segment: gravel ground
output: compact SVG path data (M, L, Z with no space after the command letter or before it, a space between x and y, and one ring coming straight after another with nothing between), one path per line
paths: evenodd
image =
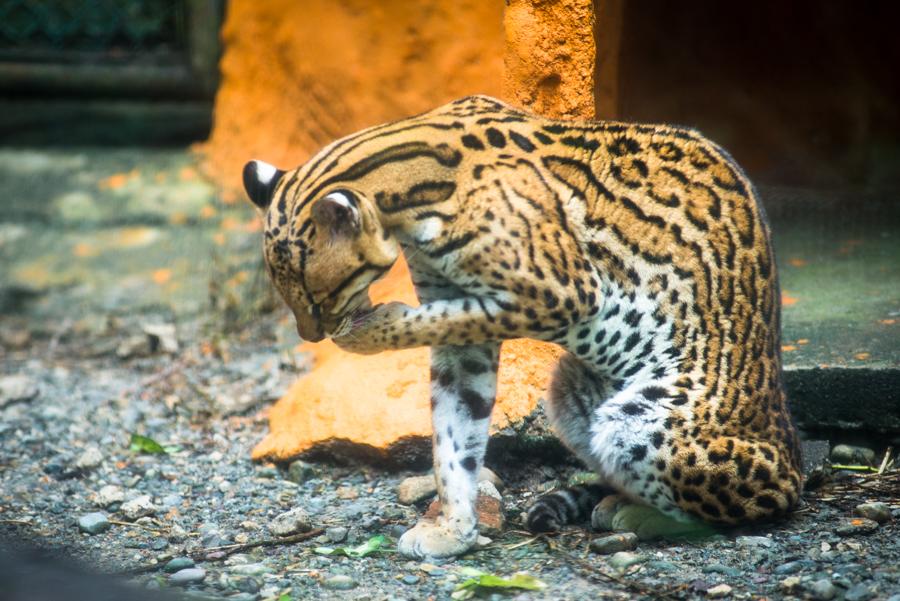
M186 153L134 151L18 152L0 156L5 192L23 196L0 221L0 495L0 547L12 551L6 560L0 551L0 600L6 600L13 581L24 599L49 579L44 571L23 568L21 549L36 547L78 563L83 569L121 575L152 598L171 590L193 598L286 601L292 599L448 599L475 569L507 578L520 571L547 584L539 591L511 590L501 598L548 599L682 599L707 598L900 599L900 458L880 476L837 472L785 521L764 527L726 532L692 543L597 541L606 535L575 526L556 537L533 537L521 530L521 512L533 495L578 476L579 466L542 457L494 458L487 463L506 484L503 496L506 529L483 548L442 564L406 560L391 552L394 540L426 510L429 497L409 506L399 502L397 486L414 472L391 472L379 467L324 464L259 465L249 460L250 450L266 433L266 409L308 365L293 349L297 339L286 311L262 312L267 303L259 294L249 303L246 288L258 280L258 237L243 206L220 206L212 189L193 176ZM870 449L843 449L842 463L880 463L890 441L864 442ZM386 546L365 558L316 553L317 547L352 547L385 535ZM165 448L152 454L148 441L131 448L133 435L143 435ZM883 502L864 511L878 522L853 516L858 504ZM592 546L628 549L603 555L592 550ZM78 581L76 573L64 569L58 579Z
M102 349L119 348L140 329L138 316L101 334L71 332L61 340L4 329L7 340L18 332L20 348L4 352L5 405L0 414L0 535L7 545L27 543L75 557L89 569L126 574L143 588L176 587L208 598L251 599L444 599L466 578L464 566L503 576L522 571L547 583L545 591L517 593L526 598L578 599L605 594L612 598L787 597L826 599L900 599L900 563L898 471L863 479L846 473L807 497L807 505L782 523L750 531L728 532L692 544L644 543L618 556L592 553L588 539L602 536L576 527L555 538L533 538L520 530L520 514L531 493L568 479L575 468L569 465L491 466L508 485L504 497L508 529L484 548L440 565L409 561L387 551L360 558L319 555L314 548L357 545L380 533L392 541L423 512L427 499L412 507L398 503L397 486L410 473L390 473L373 467L296 463L289 466L257 465L249 460L249 450L265 433L265 406L304 367L296 357L259 350L277 346L278 321L270 316L228 343L228 354L206 342L185 345L176 353L123 358ZM885 501L880 523L852 519L855 506L865 501ZM293 535L285 545L272 530L278 516L298 507ZM167 447L168 453L156 454L130 449L131 433L139 433Z

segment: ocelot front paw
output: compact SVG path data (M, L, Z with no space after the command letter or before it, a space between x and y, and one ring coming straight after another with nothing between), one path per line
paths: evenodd
M398 547L401 554L407 557L416 559L450 557L462 554L471 548L476 542L478 537L477 529L473 527L467 531L462 533L455 529L448 526L444 520L440 518L436 520L421 520L414 527L403 534L399 540Z
M345 351L361 354L373 354L390 349L389 340L399 329L400 322L412 307L396 301L376 306L372 309L352 318L351 327L344 334L333 339L336 344Z

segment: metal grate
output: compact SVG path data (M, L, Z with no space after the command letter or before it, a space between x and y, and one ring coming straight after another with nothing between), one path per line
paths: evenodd
M159 59L185 53L187 45L185 1L172 0L0 0L0 60L22 60L48 62L69 62L86 58L110 61L130 60L136 57Z

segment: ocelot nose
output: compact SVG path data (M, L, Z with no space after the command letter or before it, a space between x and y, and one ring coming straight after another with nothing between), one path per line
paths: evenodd
M298 334L304 341L313 342L318 342L324 339L324 330L322 326L321 321L310 315L305 310L294 311Z

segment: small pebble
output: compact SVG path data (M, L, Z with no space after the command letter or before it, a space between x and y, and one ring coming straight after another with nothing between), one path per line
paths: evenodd
M98 512L93 512L81 516L78 520L78 526L81 531L91 535L95 535L105 531L110 528L110 522L105 514Z
M358 586L358 583L348 575L334 575L326 578L322 581L322 585L326 588L334 590L349 590Z
M794 574L803 570L815 567L815 562L811 560L796 560L778 566L772 571L776 574L781 575L787 575Z
M801 581L800 577L796 576L790 576L782 580L779 584L781 589L781 590L787 593L792 593L799 589Z
M647 566L653 569L666 572L679 570L679 567L673 563L667 561L661 560L655 560L647 563Z
M706 594L707 598L721 598L726 597L730 595L732 591L732 587L727 584L723 583L707 589Z
M414 585L420 583L420 576L408 574L403 576L401 580L405 584L410 585Z
M811 583L807 587L807 592L810 598L816 601L829 601L835 597L837 593L837 589L828 578L823 578Z
M273 519L269 525L269 530L277 536L287 536L295 533L306 532L312 529L309 516L302 508L298 507L278 515Z
M127 520L132 521L145 516L153 515L157 510L149 495L141 495L129 501L124 502L119 509Z
M183 569L192 568L195 566L194 560L188 557L175 557L167 562L164 567L163 570L168 573L173 573Z
M870 502L857 505L854 511L855 515L872 520L881 524L891 520L892 516L890 506L883 502Z
M273 569L261 563L247 563L233 566L229 568L229 571L235 574L243 576L259 576L268 573L273 573Z
M727 566L717 563L712 563L702 567L702 573L719 573L734 578L738 577L743 573L739 569Z
M746 548L757 547L761 547L770 548L774 546L774 541L770 538L762 536L738 536L735 540L737 546Z
M103 461L103 456L100 450L95 446L88 446L75 461L75 467L82 470L88 470L99 466Z
M835 533L841 536L849 536L870 534L876 531L879 526L878 522L865 518L850 518L842 521L835 529Z
M626 551L620 551L613 554L609 560L610 566L620 570L624 570L633 565L646 561L646 557Z
M170 583L178 585L183 585L204 580L206 576L206 571L202 568L197 568L195 567L182 569L174 573L170 577Z
M599 554L609 554L624 551L634 550L638 544L638 538L636 534L631 532L624 532L593 539L589 545L590 550Z
M157 551L161 551L167 548L169 544L167 540L158 538L152 541L150 545L151 549Z

